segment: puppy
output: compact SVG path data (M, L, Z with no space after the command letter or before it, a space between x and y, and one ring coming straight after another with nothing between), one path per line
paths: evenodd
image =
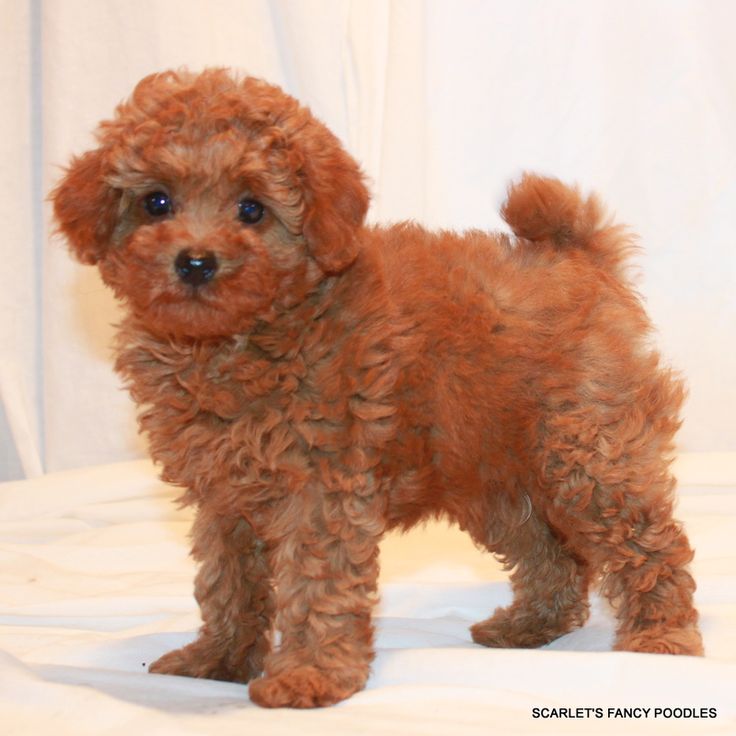
M313 707L336 703L364 687L373 655L371 611L376 599L379 541L385 532L439 517L455 522L510 569L514 601L471 628L474 641L490 647L538 647L582 625L588 616L588 589L597 582L617 609L616 650L701 655L687 537L671 516L674 484L668 468L683 390L649 346L650 324L624 273L632 239L619 227L605 223L599 203L554 180L528 175L510 189L502 214L515 234L430 232L415 224L365 227L369 196L359 168L324 125L280 89L253 78L236 79L221 69L201 73L169 72L146 77L97 133L100 146L73 161L52 196L57 223L79 261L95 265L128 312L119 332L116 366L140 408L140 424L165 480L184 489L183 502L197 507L192 553L200 565L194 589L204 622L196 641L155 661L151 672L249 682L251 698L263 706Z

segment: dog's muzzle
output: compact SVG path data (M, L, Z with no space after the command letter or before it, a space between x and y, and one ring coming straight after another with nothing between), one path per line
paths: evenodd
M174 263L175 270L180 280L185 283L194 286L198 286L207 283L213 279L218 267L217 257L211 252L207 252L203 254L193 254L187 250L183 250L177 256Z

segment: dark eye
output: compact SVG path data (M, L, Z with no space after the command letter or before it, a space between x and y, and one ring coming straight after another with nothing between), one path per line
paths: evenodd
M238 203L238 217L243 223L250 224L254 224L260 221L263 217L264 213L264 206L256 200L245 198Z
M170 197L165 193L160 191L156 191L145 195L142 201L145 208L149 215L156 217L160 217L171 213L173 208Z

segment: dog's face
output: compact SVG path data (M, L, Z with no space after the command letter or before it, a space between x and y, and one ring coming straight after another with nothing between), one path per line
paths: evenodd
M238 82L220 69L197 74L167 72L140 81L129 101L119 106L115 118L99 125L99 147L74 160L52 197L56 219L77 258L86 263L97 264L106 283L153 332L198 338L230 335L248 331L257 320L269 320L276 311L297 304L328 273L343 271L357 256L357 235L369 202L359 169L330 132L305 109L279 89L250 77Z

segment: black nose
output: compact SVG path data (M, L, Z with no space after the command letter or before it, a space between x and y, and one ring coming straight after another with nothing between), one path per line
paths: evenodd
M216 256L210 252L200 255L192 255L188 250L183 250L177 256L174 263L176 272L182 282L195 286L197 286L205 283L211 280L214 276L218 266Z

